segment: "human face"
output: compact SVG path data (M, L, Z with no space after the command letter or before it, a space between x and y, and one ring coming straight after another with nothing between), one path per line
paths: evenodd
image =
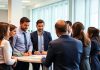
M10 37L13 37L16 33L16 27L14 30L10 31L10 35L9 33Z
M8 27L7 33L5 37L5 39L7 39L8 40L10 36L9 34L10 32L10 27Z
M86 36L89 38L90 38L90 36L87 30Z
M28 31L27 30L29 26L29 22L25 22L20 24L21 25L21 29L24 31Z
M68 33L72 33L72 27L68 24L66 25L68 32Z
M44 27L44 23L38 23L40 24L36 25L38 31L41 32L42 32Z

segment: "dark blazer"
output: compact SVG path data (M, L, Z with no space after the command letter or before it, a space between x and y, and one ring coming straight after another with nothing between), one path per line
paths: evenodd
M32 52L37 51L38 51L38 36L37 31L35 31L31 33L31 40L33 45L33 49L34 51ZM43 35L44 41L44 50L47 51L48 49L48 45L49 43L52 39L50 32L44 31Z
M91 61L90 65L91 63L91 70L100 70L100 62L98 56L99 51L100 53L100 47L99 43L94 36L91 40L91 50L90 55Z
M50 45L48 51L47 56L45 61L44 62L43 60L43 64L47 67L49 67L53 61L54 65L54 70L79 70L80 58L82 51L83 53L82 48L83 50L82 46L82 42L71 37L67 35L61 35L63 36L59 36L61 37L53 41L51 41L49 45ZM43 59L44 60L44 57Z

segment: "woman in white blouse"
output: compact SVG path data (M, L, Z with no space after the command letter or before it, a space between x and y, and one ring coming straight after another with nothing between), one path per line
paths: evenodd
M0 22L0 70L11 70L12 69L11 66L12 65L16 62L17 62L17 58L16 57L12 57L12 49L10 44L8 40L6 39L9 39L9 31L10 33L9 28L9 24L4 22Z

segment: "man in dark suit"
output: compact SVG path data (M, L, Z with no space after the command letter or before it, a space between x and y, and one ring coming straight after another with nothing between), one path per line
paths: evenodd
M44 21L40 19L36 22L37 31L32 32L31 35L31 39L33 46L34 51L32 52L36 55L47 54L48 46L49 43L52 39L50 32L45 31L43 30L44 26ZM33 70L39 70L40 66L40 64L38 63L34 63L32 64L33 66Z
M47 54L46 60L45 61L43 57L42 61L43 65L46 65L44 66L49 67L52 63L53 61L54 65L54 70L79 70L79 68L81 53L83 52L82 49L82 45L81 41L77 40L73 38L68 35L66 35L66 25L64 21L65 20L58 20L56 24L55 25L56 33L59 38L50 42L49 44L49 48Z

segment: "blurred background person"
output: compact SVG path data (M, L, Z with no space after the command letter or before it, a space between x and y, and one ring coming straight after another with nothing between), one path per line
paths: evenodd
M80 70L91 70L89 60L91 47L91 43L89 38L85 35L84 30L84 25L80 22L75 22L72 27L73 34L72 35L73 37L81 41L83 45L83 52L81 57L81 61L80 64L81 62L80 66Z
M70 21L65 21L65 22L67 26L67 31L68 35L72 36L72 22Z
M12 66L10 65L13 65L16 61L17 63L17 58L15 57L12 58L12 49L8 40L9 38L9 34L10 30L8 29L10 29L9 24L4 22L0 22L0 49L1 47L0 52L0 56L3 56L1 57L0 58L0 70L12 70Z
M87 32L88 36L91 40L91 46L90 59L91 66L91 70L100 70L100 62L98 58L98 54L100 53L100 45L99 44L100 42L98 41L99 37L98 39L99 35L99 30L97 28L93 27L89 27Z

